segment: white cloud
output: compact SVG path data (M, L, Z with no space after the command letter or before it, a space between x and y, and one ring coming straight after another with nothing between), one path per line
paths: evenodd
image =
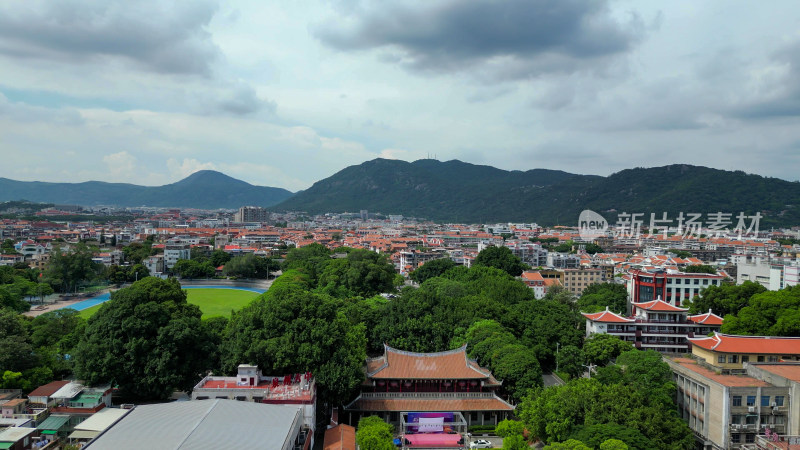
M123 176L127 176L136 171L136 165L137 161L135 157L126 151L116 153L107 155L103 157L103 162L106 163L109 172L116 178Z
M217 170L216 166L212 163L208 162L203 163L193 158L184 158L181 162L174 158L169 158L167 161L167 167L171 175L180 179L184 178L200 170Z

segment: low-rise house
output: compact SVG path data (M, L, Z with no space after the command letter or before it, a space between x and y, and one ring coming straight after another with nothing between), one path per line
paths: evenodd
M74 426L74 430L68 437L69 442L74 445L79 445L84 444L92 440L112 426L123 417L131 411L130 409L110 408L105 408L94 414L79 424Z
M38 442L38 438L40 434L38 430L34 428L13 427L0 431L0 449L5 450L27 450L32 449L35 442Z
M231 377L207 375L193 388L191 396L192 400L225 399L279 405L294 405L301 410L302 425L312 444L316 427L316 382L311 373L296 374L280 376L265 376L257 366L242 364L238 366L237 376Z
M55 405L56 400L51 396L54 394L66 385L71 382L67 380L61 381L54 381L39 387L27 395L32 407L44 408L45 409Z

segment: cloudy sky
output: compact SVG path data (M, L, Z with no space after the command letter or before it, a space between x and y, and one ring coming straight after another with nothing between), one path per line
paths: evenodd
M215 169L251 183L299 190L345 167L379 157L412 161L429 155L510 169L546 168L605 175L625 168L685 163L745 171L792 180L800 177L800 5L795 1L703 1L443 0L362 2L357 0L215 1L182 2L109 0L10 0L0 4L0 176L20 180L63 181L99 180L154 185L174 182L199 169Z

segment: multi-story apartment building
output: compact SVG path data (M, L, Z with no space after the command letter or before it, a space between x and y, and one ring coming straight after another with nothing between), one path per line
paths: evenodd
M683 416L704 449L787 448L757 445L761 435L800 435L800 402L796 400L800 390L800 338L752 336L737 336L715 333L713 337L691 338L692 358L667 358L678 386L677 401Z
M251 222L267 222L269 219L269 212L265 208L253 206L241 206L234 216L234 222L240 223Z
M170 269L181 259L191 259L190 253L191 245L179 240L171 240L166 243L164 253L164 264L165 268Z
M689 353L690 347L689 337L702 336L720 329L723 319L710 312L698 315L688 315L688 309L676 307L659 299L651 302L632 304L634 315L626 317L608 310L595 313L582 313L587 320L586 325L587 336L596 333L605 333L615 335L643 350L650 349L665 353Z
M725 274L719 273L714 274L700 273L686 273L668 269L646 270L633 269L629 272L628 283L629 298L634 302L648 302L660 297L672 305L679 306L684 302L698 295L707 287L718 285L726 278Z
M547 266L552 268L561 269L571 269L578 268L581 263L581 259L578 255L565 253L549 252L547 255Z
M580 296L585 288L592 284L601 283L605 280L605 272L603 269L595 268L569 268L564 270L564 287L574 294Z

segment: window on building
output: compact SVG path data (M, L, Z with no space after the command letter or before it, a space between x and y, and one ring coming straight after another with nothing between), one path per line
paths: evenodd
M717 280L712 280L711 283L713 285L717 285Z
M733 406L742 406L742 396L733 396L732 402L733 404Z
M759 417L755 415L749 415L745 417L745 423L749 425L757 424L756 423L756 419Z
M741 441L741 435L738 433L735 433L731 434L731 439L732 443L740 443Z
M699 285L699 279L694 279L694 283L695 285Z
M779 415L775 415L774 418L774 423L780 425L784 424L785 422L785 416Z
M728 363L737 363L738 361L738 355L729 355L728 358Z
M764 407L769 407L770 405L770 396L761 396L761 406Z
M748 395L747 398L747 406L755 406L756 396L754 395Z
M725 363L725 357L724 355L720 355L719 357L718 355L718 363Z
M749 362L749 355L742 355L741 360L742 363Z
M769 362L778 362L779 360L778 356L771 355L768 359Z
M774 399L776 406L784 406L784 396L775 396Z
M703 281L703 285L708 285L708 281L709 281L708 279L704 279Z
M731 423L734 424L742 424L742 415L741 415L735 414L737 415L732 415L731 419Z
M765 360L765 359L764 355L760 355L757 357L757 361L760 362L764 362Z
M755 441L755 434L753 434L749 433L745 435L745 443L754 443Z

